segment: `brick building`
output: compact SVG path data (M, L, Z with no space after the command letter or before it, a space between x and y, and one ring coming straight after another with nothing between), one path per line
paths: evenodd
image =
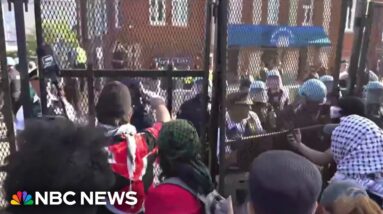
M305 47L295 48L274 48L278 53L281 64L281 68L285 74L283 77L286 81L291 82L295 80L298 74L299 70L305 71L309 65L322 63L328 67L330 73L333 72L336 44L338 39L338 35L340 19L339 15L341 8L341 1L325 0L254 0L250 1L242 0L230 0L229 7L229 24L233 25L238 24L266 25L283 26L289 27L298 26L308 27L313 26L321 27L328 37L331 42L331 46L327 47L323 47L312 45L308 45ZM246 47L238 49L234 48L230 50L229 69L234 75L242 73L248 73L256 75L263 65L261 58L266 49L261 47Z
M98 32L98 34L92 37L96 44L101 41L104 60L104 67L111 67L111 57L116 40L120 42L124 45L127 52L128 69L153 69L157 67L165 66L169 63L173 63L177 69L192 69L201 68L203 63L202 56L204 55L206 22L206 0L200 0L197 1L185 0L96 0L92 3L94 8L88 11L88 19L95 19L88 21L97 24L94 26L90 26L89 31ZM98 17L93 15L105 13L105 17ZM105 21L106 25L100 26L101 21Z

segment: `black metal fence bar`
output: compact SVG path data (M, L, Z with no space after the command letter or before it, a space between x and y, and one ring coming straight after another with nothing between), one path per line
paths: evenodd
M89 124L94 127L96 120L95 99L94 80L94 73L92 72L92 68L93 68L92 64L88 64L88 69L87 74L88 74L87 78L88 94L88 110Z
M37 52L38 61L37 63L39 68L43 68L42 56L43 58L43 52L44 52L42 48L43 46L43 33L41 15L35 15L35 19L36 37L36 41L38 49ZM40 86L40 98L41 102L42 114L45 115L47 114L47 91L45 90L46 86L44 72L39 72ZM35 14L41 14L41 10L40 6L41 4L41 0L35 0L34 3Z
M367 11L367 15L365 23L365 28L363 37L362 42L361 50L358 69L358 73L357 90L358 88L357 94L361 94L363 90L363 85L366 85L365 78L363 78L363 75L366 70L367 55L368 53L370 41L370 37L373 24L374 13L375 9L375 3L371 1L368 5Z
M204 94L202 103L204 104L205 109L204 111L205 115L202 124L203 124L201 130L198 130L205 134L201 136L201 140L204 144L209 146L209 150L211 151L212 146L211 146L213 142L208 142L208 131L212 131L207 129L208 126L210 121L208 120L209 116L209 111L208 106L210 97L209 96L209 81L210 69L211 37L211 31L212 27L211 23L212 21L212 17L213 1L211 0L207 0L206 14L205 35L205 39L204 62L204 73L203 77L205 80L203 86L203 94ZM215 153L210 153L209 156L213 155ZM210 168L211 168L211 164L209 163ZM210 156L208 159L211 160Z
M19 61L20 59L19 65L19 69L21 81L21 98L20 98L24 113L24 118L32 118L32 101L30 98L30 92L28 72L27 52L26 41L26 36L24 18L24 1L13 1L14 5L15 17L15 22L17 38L18 53Z
M350 65L349 70L350 77L349 92L350 95L354 95L355 91L355 86L357 82L357 76L359 64L361 48L362 48L362 43L364 28L364 26L366 18L367 1L363 0L357 0L357 6L358 10L355 12L354 37L353 45L352 54L350 61Z
M2 11L2 6L0 6L0 61L1 83L1 90L4 92L3 97L4 105L2 109L1 109L7 129L6 136L0 136L8 139L4 142L8 142L10 147L10 152L16 152L15 139L14 127L13 118L12 108L11 93L10 88L7 68L6 53L6 49L4 29L3 23L4 23ZM1 156L6 154L0 154Z
M336 49L335 64L333 76L334 78L334 90L332 91L338 91L339 89L338 85L339 83L339 73L341 65L342 55L344 37L346 25L347 18L348 0L342 0L342 7L340 15L340 22L338 35L338 39Z
M217 51L217 61L218 59L217 68L217 76L219 81L216 95L218 100L218 107L219 113L218 118L219 126L217 134L219 135L217 142L219 146L219 185L218 187L219 191L224 192L225 167L225 141L226 121L225 117L226 113L226 91L227 93L226 83L228 67L227 56L227 36L228 12L229 0L220 0L218 6L218 24L217 22L218 30L218 38L217 42L218 46Z

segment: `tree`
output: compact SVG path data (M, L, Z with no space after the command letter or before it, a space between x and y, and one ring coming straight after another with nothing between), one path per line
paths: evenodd
M27 52L28 58L35 58L37 54L36 52L37 48L36 35L35 33L30 33L32 34L27 34L26 37Z

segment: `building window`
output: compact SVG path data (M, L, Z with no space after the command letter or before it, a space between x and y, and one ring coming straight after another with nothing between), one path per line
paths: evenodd
M279 0L269 0L268 3L268 10L267 23L270 24L278 24L279 12L279 8L280 4Z
M346 23L345 31L348 32L353 32L355 18L356 6L357 3L356 0L353 0L352 3L352 7L350 11L348 8L347 12Z
M121 6L121 0L114 0L114 5L115 21L115 28L120 28L123 26L121 25L122 19L121 8L122 4Z
M149 11L150 17L150 24L153 25L164 25L166 24L165 5L165 0L149 0L150 7Z
M308 26L313 25L313 21L314 5L314 0L306 0L304 4L303 3L304 16L304 20L302 24L304 26Z
M189 11L188 4L188 0L173 0L172 3L172 22L173 26L177 26L186 27L188 23L188 15Z

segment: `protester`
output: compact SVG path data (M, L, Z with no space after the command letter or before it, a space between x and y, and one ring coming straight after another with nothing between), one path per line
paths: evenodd
M7 201L11 201L12 195L20 191L25 191L31 194L37 191L41 193L45 191L75 191L77 195L82 191L88 192L93 191L107 191L112 187L115 181L113 174L107 162L107 155L104 149L106 139L100 130L92 128L74 126L69 120L56 118L52 120L37 120L29 122L18 140L18 150L9 155L5 168L6 177L3 186ZM78 204L71 206L40 206L36 205L30 206L9 206L1 213L16 214L49 214L53 213L64 214L68 213L75 214L95 214L98 208L94 206L82 206Z
M9 79L10 88L12 105L13 112L16 114L17 110L21 107L20 100L19 101L21 94L21 80L19 71L17 71L15 67L16 63L14 59L10 57L7 57L7 68Z
M208 121L207 107L205 102L208 101L209 97L205 94L204 94L202 89L203 87L203 81L202 79L195 81L196 88L198 88L196 91L197 93L194 98L188 100L182 104L178 112L177 117L179 119L184 119L191 122L196 129L199 134L203 133L204 130L201 130Z
M133 112L130 122L130 124L137 128L138 133L139 132L143 131L146 129L151 127L154 123L155 118L153 117L152 110L150 106L150 97L147 93L146 95L142 89L141 90L140 80L136 79L128 78L130 79L125 79L121 81L123 84L127 86L130 92L132 104Z
M262 154L255 159L251 167L249 182L249 188L251 199L255 214L311 214L315 213L317 205L317 200L321 191L322 182L320 172L314 165L304 158L289 151L270 151Z
M336 201L333 206L331 214L380 214L383 212L382 211L378 205L372 200L367 196L359 196L355 198L341 198Z
M146 191L153 182L157 175L152 171L157 171L155 160L156 156L157 138L163 122L170 121L170 115L165 105L164 101L157 97L151 98L151 104L156 113L156 123L150 128L138 134L135 127L129 124L133 113L131 96L128 88L120 82L110 82L103 89L96 107L97 118L99 122L99 126L105 130L105 134L109 137L113 137L113 140L107 148L109 155L109 162L116 176L116 185L110 190L117 191L133 191L137 192L138 202L136 206L120 205L108 205L106 210L99 211L99 213L119 212L130 213L138 213L142 211Z
M374 121L378 126L382 128L383 126L383 113L382 109L383 95L383 85L382 83L377 81L372 81L374 82L369 82L365 89L366 105L367 117Z
M163 183L154 188L150 189L145 203L145 214L174 214L178 213L189 214L201 214L205 213L203 203L196 198L192 191L198 194L206 195L213 191L214 187L209 173L209 169L204 165L200 158L201 144L196 130L186 120L177 120L164 124L159 137L159 154L160 166L162 170L161 176ZM188 187L190 191L168 180L175 178L181 183Z
M362 187L355 183L350 181L340 181L338 182L334 182L329 185L323 192L321 197L320 204L322 206L329 212L333 211L334 206L339 199L346 198L352 198L350 199L356 198L360 196L364 196L368 197L368 195L366 191Z
M341 117L349 116L354 114L362 117L366 117L366 110L364 101L360 98L355 96L348 96L340 98L337 105L331 106L330 113L330 117L332 121L332 123L339 123Z
M166 98L166 91L161 88L161 79L159 78L147 78L142 81L142 88L145 94L152 95L156 95L160 96L164 98Z
M59 116L68 117L71 121L75 121L76 117L76 113L72 105L67 101L65 97L62 96L61 98L63 102L62 103L58 100L61 99L51 93L51 90L47 90L48 94L47 99L47 110L46 115L53 116ZM39 72L37 67L31 67L28 72L29 80L30 94L30 98L32 101L32 118L42 117L42 110L40 96L41 98L40 91L41 93L40 87ZM24 110L21 105L16 114L15 121L15 127L18 132L24 129ZM67 114L64 114L64 107Z
M337 163L337 170L330 182L349 180L357 183L365 189L379 195L383 195L380 181L382 180L383 166L383 131L372 121L366 118L356 115L351 115L346 117L342 117L339 126L327 126L324 130L331 135L331 148L323 152L319 152L308 147L302 143L302 139L299 130L295 130L294 134L289 135L289 141L296 150L316 164L324 166L328 164L333 160Z
M229 94L227 98L228 105L227 109L226 118L226 138L229 140L236 140L244 138L242 137L252 136L265 133L263 128L261 122L258 117L257 114L250 110L253 103L248 96L248 93L244 92L234 92L236 93Z
M267 72L266 87L267 85L268 90L268 94L269 102L276 112L282 111L289 103L289 94L287 90L283 86L282 79L278 70L272 70Z

